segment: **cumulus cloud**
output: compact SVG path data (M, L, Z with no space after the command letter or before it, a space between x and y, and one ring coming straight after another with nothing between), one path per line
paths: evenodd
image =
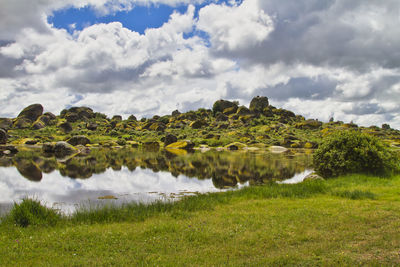
M387 123L400 128L399 114L400 88L400 21L400 3L396 0L377 1L371 0L267 0L250 0L221 2L202 0L72 0L14 1L0 0L0 104L5 107L0 116L15 116L24 106L38 101L55 114L69 105L87 105L109 115L115 114L145 116L169 113L176 108L186 110L212 106L213 102L220 98L237 100L246 105L254 95L267 95L273 105L290 109L305 116L327 120L331 117L364 125ZM99 16L133 8L137 5L172 5L205 3L197 12L190 4L185 14L173 13L168 21L159 28L146 30L143 35L123 27L121 23L97 24L71 34L65 30L53 28L47 21L47 16L62 8L90 6ZM24 10L24 16L17 15Z

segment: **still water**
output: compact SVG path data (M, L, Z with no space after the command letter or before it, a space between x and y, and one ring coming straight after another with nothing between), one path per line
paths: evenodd
M148 202L160 199L178 199L183 196L200 193L221 191L276 181L293 182L299 181L310 172L311 156L306 154L297 154L289 153L277 154L254 152L198 151L190 153L183 151L170 151L165 150L150 152L137 149L92 149L89 153L65 159L60 159L52 155L43 154L40 149L28 148L20 148L18 154L12 157L0 157L0 213L6 212L13 204L28 196L41 200L43 204L59 209L66 213L70 213L80 206L90 205L94 206L109 203L117 204L132 201Z

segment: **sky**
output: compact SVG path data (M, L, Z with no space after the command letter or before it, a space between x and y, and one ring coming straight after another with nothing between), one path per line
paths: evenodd
M118 114L126 118L133 113L137 118L169 114L176 109L184 111L208 108L218 99L236 100L247 106L255 95L267 96L273 106L289 109L306 117L327 121L331 118L366 126L388 123L394 128L400 129L400 1L392 0L198 0L0 0L0 117L16 117L23 108L32 103L41 103L46 110L58 115L62 109L74 106L86 106L110 116Z

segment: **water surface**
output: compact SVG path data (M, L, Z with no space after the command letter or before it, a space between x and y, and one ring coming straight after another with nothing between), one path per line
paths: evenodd
M130 201L150 202L159 199L178 199L185 195L226 190L276 181L290 182L299 180L310 172L311 160L310 155L289 153L277 154L239 151L235 152L217 151L197 152L176 151L172 153L166 150L150 152L137 149L92 149L89 153L65 159L59 159L52 155L43 154L39 149L22 147L16 156L0 158L0 208L4 213L15 202L21 201L25 197L32 197L40 200L46 205L60 209L67 213L72 212L79 205L100 205L104 203L122 203Z

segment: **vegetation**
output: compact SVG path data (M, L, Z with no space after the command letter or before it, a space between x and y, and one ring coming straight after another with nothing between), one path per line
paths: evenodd
M315 171L325 177L333 177L349 173L369 173L377 175L389 175L400 170L398 156L389 148L376 138L361 132L355 131L348 131L344 132L338 132L331 135L325 139L323 141L315 152L313 156Z
M400 224L400 206L397 189L400 185L400 175L390 179L361 175L351 175L325 181L312 181L296 185L278 185L274 184L249 188L237 191L190 197L174 204L156 204L151 207L139 206L126 213L126 207L119 209L114 207L109 217L101 210L98 214L82 211L80 216L72 216L69 220L64 217L53 227L32 225L25 228L17 227L5 219L0 225L0 256L3 266L30 265L159 265L215 266L304 265L310 266L355 265L390 266L399 265L400 235L398 231ZM352 197L363 193L364 197ZM116 214L126 214L119 218Z

